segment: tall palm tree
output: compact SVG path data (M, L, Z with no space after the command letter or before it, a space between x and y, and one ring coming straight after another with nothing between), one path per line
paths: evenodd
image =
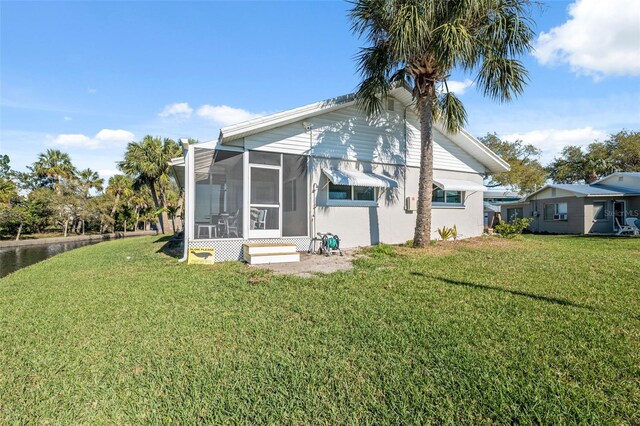
M130 196L133 192L133 180L129 176L123 175L114 175L109 179L108 186L106 192L110 195L114 197L114 203L110 215L113 220L114 226L114 232L115 230L115 215L118 207L119 207L121 198L126 198Z
M354 0L350 14L353 22L352 29L360 37L364 37L369 45L361 49L358 60L362 80L356 94L356 102L369 116L381 112L383 100L395 85L404 83L412 92L420 120L421 140L421 154L417 217L413 245L423 247L430 241L433 174L433 121L440 120L448 132L456 133L466 121L466 113L462 102L448 89L447 80L455 70L474 74L477 86L484 95L500 101L508 101L522 92L528 78L527 71L517 57L530 51L533 34L528 0Z
M80 227L83 235L85 234L85 217L89 211L88 209L90 197L88 196L92 188L99 192L103 190L104 179L99 177L98 173L89 168L87 168L78 172L76 177L78 181L79 187L81 193L80 222L76 225Z
M82 170L77 173L77 178L79 182L84 196L88 197L91 189L94 189L99 192L103 190L104 180L103 178L100 178L98 172L94 171L89 168Z
M40 153L36 162L33 164L32 169L39 178L45 178L51 180L58 195L61 195L61 184L63 179L70 179L74 177L76 170L71 161L69 154L61 152L60 150L48 149L44 153Z
M168 207L167 203L166 192L169 186L169 160L182 154L180 146L174 141L167 138L163 139L146 135L141 142L132 142L128 144L124 159L117 164L120 170L134 177L136 186L148 186L158 214L162 234L167 232L170 225L167 211Z

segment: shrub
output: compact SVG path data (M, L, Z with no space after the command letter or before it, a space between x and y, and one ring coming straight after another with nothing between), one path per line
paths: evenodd
M451 239L452 239L456 240L458 235L456 226L455 224L452 228L448 228L445 226L441 227L443 228L438 228L437 231L441 239L444 241Z
M523 232L530 224L532 220L531 218L515 218L509 222L502 222L494 227L494 229L501 237L508 238L512 238L523 233Z

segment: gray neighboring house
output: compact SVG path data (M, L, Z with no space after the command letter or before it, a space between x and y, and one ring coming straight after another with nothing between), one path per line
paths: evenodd
M617 232L619 225L623 225L626 219L632 217L640 217L640 173L620 172L604 177L591 184L549 184L518 201L502 204L501 211L504 220L509 221L516 217L530 217L534 219L529 228L532 232L567 234L613 234Z
M384 102L385 111L378 117L367 117L356 107L353 95L343 96L222 128L217 140L190 145L183 141L184 156L171 161L178 183L185 191L185 250L213 247L215 261L241 259L245 248L258 251L285 244L306 252L317 232L330 232L340 235L342 248L373 245L380 243L402 243L412 239L416 218L420 157L420 127L411 92L401 87L391 90ZM462 238L483 234L483 179L485 175L509 170L509 165L464 130L450 135L437 122L434 126L434 186L432 236L437 237L436 227L456 225Z

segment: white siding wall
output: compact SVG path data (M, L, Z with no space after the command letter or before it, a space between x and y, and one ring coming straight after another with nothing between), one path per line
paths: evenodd
M403 243L413 238L416 216L416 212L405 212L404 207L405 196L418 196L419 168L407 167L405 188L404 167L397 167L367 164L342 162L331 162L315 160L313 170L313 182L318 183L318 190L315 195L317 206L315 212L315 224L316 232L329 232L339 235L342 241L342 246L346 248L384 243L396 244ZM396 176L400 187L396 189L386 189L379 198L377 207L332 206L328 207L323 206L327 181L320 168L328 166L364 170ZM464 208L454 207L435 207L432 211L432 238L437 238L436 228L456 225L461 238L480 236L483 231L483 194L480 192L466 193ZM435 177L467 180L482 184L482 176L478 174L446 171L435 171Z
M381 163L404 164L406 155L407 165L418 167L420 162L420 135L417 117L408 109L407 114L407 123L406 130L403 118L403 106L396 100L395 111L386 111L378 118L368 119L354 106L348 107L311 118L304 121L313 125L311 133L306 132L302 121L286 125L246 137L244 142L246 149L308 155L312 149L312 156ZM470 155L440 132L434 130L434 169L479 173L484 173L484 167ZM405 130L407 135L407 149L405 153Z

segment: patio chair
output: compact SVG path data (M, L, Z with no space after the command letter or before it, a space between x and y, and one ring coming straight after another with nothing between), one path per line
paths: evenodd
M637 224L638 224L638 222L639 218L633 217L627 217L625 221L626 226L628 226L632 228L633 235L636 236L640 235L640 229Z
M634 235L639 235L639 229L635 226L635 222L636 218L627 218L624 224L621 224L618 218L615 218L615 221L618 228L616 235L621 235L625 233L631 233Z
M239 236L239 230L240 212L238 209L234 215L227 218L226 221L225 232L227 237L230 237L233 233L237 239Z
M266 229L266 222L267 210L265 209L251 208L251 229Z

